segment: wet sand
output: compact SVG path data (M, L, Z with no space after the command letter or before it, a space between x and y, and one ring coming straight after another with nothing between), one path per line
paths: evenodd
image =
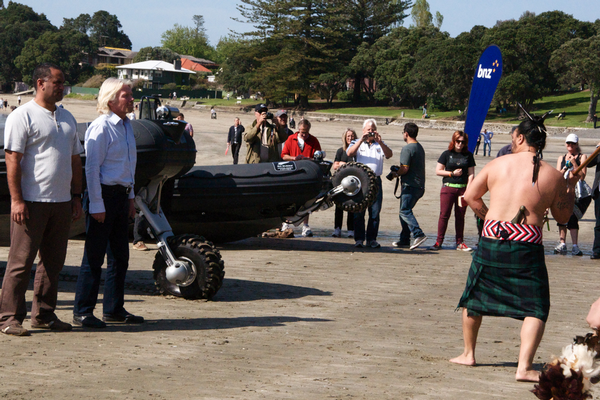
M418 135L427 155L427 181L425 197L415 206L415 215L429 238L421 249L414 251L392 249L391 242L399 235L398 202L393 196L393 183L384 179L384 199L379 239L383 249L353 251L351 238L332 239L333 210L312 214L310 223L316 237L279 240L253 238L219 247L225 264L226 280L213 301L191 301L154 295L151 268L156 252L132 251L125 308L148 319L142 326L114 325L100 331L76 329L69 334L35 330L30 338L0 337L4 362L0 363L0 396L7 399L37 398L52 399L407 399L533 399L532 384L514 382L519 345L520 322L504 318L484 318L477 347L477 367L456 366L446 361L462 352L461 317L455 308L464 287L471 255L453 249L454 229L451 219L442 251L425 250L435 242L441 181L434 173L438 156L446 148L452 132L424 130ZM593 234L593 208L581 221L580 243L586 257L559 256L551 254L559 233L553 220L549 231L544 230L552 305L546 331L535 360L538 369L575 336L589 331L584 319L592 302L600 295L595 279L600 263L589 259ZM219 113L217 120L211 120L208 111L185 110L186 119L194 125L198 166L231 163L231 157L224 155L227 132L236 115L248 127L253 119L250 113ZM83 250L82 240L71 240L60 289L57 314L65 321L71 321L76 277ZM348 122L313 122L313 132L332 161ZM397 162L402 147L401 126L381 126L379 130L395 155L385 163L384 171ZM94 103L67 99L63 103L81 123L96 117ZM551 137L544 155L553 165L564 150L564 137ZM475 246L476 228L472 212L466 213L466 244ZM510 140L508 135L497 135L493 140L494 153ZM591 154L598 139L582 138L583 152ZM0 248L0 268L4 268L9 248ZM477 171L490 160L476 155Z

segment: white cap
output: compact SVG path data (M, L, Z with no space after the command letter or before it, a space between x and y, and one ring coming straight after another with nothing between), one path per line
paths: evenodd
M565 143L578 143L579 138L578 137L576 134L572 133L568 135L565 140Z

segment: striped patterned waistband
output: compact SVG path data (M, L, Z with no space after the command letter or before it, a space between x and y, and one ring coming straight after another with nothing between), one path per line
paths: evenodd
M483 236L499 238L501 240L505 240L518 241L536 244L542 244L542 228L534 225L516 224L507 221L485 220L482 235Z

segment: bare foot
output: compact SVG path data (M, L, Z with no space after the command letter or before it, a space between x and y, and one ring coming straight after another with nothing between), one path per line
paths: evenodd
M516 381L523 382L539 382L540 375L540 371L531 370L527 370L523 372L521 372L517 371L516 376Z
M476 364L474 357L470 356L466 356L465 354L461 354L461 355L457 357L450 360L449 361L453 363L462 365L471 366L475 366Z

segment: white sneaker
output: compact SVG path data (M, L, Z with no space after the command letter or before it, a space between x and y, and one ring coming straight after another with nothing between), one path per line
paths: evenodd
M313 234L309 226L307 225L303 225L302 230L302 236L305 237L313 237Z
M281 227L281 231L285 231L287 229L291 229L289 228L293 229L294 227L294 225L293 224L289 224L284 222Z
M335 228L333 233L332 236L333 237L340 238L341 236L341 229L339 228Z
M559 254L563 255L567 254L567 247L565 243L560 243L554 250L554 254Z
M413 250L417 248L428 239L426 235L424 235L414 239L412 245L410 246L410 250Z
M574 244L572 247L572 255L575 256L583 256L583 254L581 250L579 249L578 245Z
M347 232L348 236L347 237L349 238L353 238L354 236L354 231L349 231Z

